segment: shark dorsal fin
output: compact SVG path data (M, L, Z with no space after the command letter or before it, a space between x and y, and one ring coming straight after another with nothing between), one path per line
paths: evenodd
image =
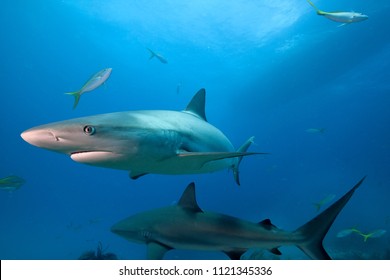
M192 114L204 120L205 121L207 121L205 113L205 95L206 93L204 88L202 88L196 93L189 103L184 111L185 112Z
M195 185L193 182L189 184L183 193L177 205L187 210L189 210L193 212L203 212L197 203L195 193Z
M277 228L276 226L272 224L270 219L265 219L260 222L258 223L266 229L269 230L275 229Z

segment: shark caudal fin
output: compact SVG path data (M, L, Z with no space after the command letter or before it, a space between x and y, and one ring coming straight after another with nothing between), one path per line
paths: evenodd
M323 15L327 13L325 12L320 10L309 0L306 1L316 10L316 11L318 15Z
M237 184L240 185L239 174L239 166L242 160L243 156L239 156L237 161L235 165L232 167L233 171L234 179ZM251 136L237 151L237 152L242 153L246 153L247 150L252 143L254 143L254 136Z
M300 249L308 256L313 259L322 259L327 260L331 259L323 247L322 242L329 229L340 212L344 207L352 196L356 189L361 185L365 178L364 176L352 189L343 196L324 211L320 214L299 228L293 233L300 237L303 241L296 245Z
M75 100L74 101L73 109L75 109L77 106L79 102L81 95L81 91L76 91L74 92L69 92L64 94L66 94L74 96Z

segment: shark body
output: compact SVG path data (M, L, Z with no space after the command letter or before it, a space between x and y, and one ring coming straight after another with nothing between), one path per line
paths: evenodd
M189 184L178 203L174 205L144 212L129 217L112 226L111 231L129 241L147 244L148 248L147 259L162 259L167 251L174 249L217 251L225 252L232 259L240 259L241 255L251 248L259 248L266 249L275 254L280 255L279 246L295 245L311 258L316 259L330 259L322 244L323 239L336 218L353 194L356 189L360 186L364 179L363 177L353 188L323 212L293 232L281 230L271 223L268 218L257 224L230 216L212 212L205 212L198 206L195 195L195 187L194 183Z
M195 95L184 111L152 110L120 112L85 117L62 121L34 127L23 132L20 136L30 144L53 151L69 155L74 161L95 166L117 169L128 170L131 178L135 179L148 173L163 174L191 174L212 172L226 168L233 168L235 179L239 185L238 167L243 156L255 154L246 151L255 138L251 137L236 151L228 138L218 129L206 121L205 110L205 90L201 89Z

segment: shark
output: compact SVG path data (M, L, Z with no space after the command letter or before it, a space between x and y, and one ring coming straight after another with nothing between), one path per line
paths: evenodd
M52 151L68 155L74 161L89 165L129 171L130 178L135 179L147 174L172 174L170 175L208 173L227 168L232 169L235 181L240 186L239 173L239 166L243 157L260 153L246 151L254 141L254 136L250 137L236 150L230 141L219 129L207 122L205 111L206 90L202 88L197 92L183 111L157 110L148 110L119 112L83 117L51 123L31 128L21 133L23 139L32 145Z
M165 64L169 63L168 62L166 58L165 58L160 54L159 54L148 48L146 49L148 49L150 53L150 57L149 60L155 57L162 63Z
M319 9L309 0L306 1L316 10L317 14L318 15L323 16L333 21L339 22L343 24L339 25L341 26L352 23L359 22L363 21L368 19L368 16L364 14L357 12L343 12L345 11L329 12L323 11Z
M199 206L196 199L194 182L188 185L177 204L139 213L119 221L111 227L111 232L120 236L131 242L143 243L147 245L147 259L162 259L167 251L174 249L214 251L222 251L231 259L239 259L247 250L252 248L265 249L276 255L281 255L280 246L295 245L305 253L310 258L327 260L331 258L325 250L322 243L325 236L336 218L366 177L363 177L354 187L325 210L302 226L291 232L280 229L271 223L270 219L265 219L258 223L254 223L231 216L213 212L203 211Z

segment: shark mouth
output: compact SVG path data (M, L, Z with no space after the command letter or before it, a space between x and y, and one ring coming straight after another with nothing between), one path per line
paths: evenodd
M90 164L103 162L108 161L115 159L116 159L121 156L120 155L112 152L110 151L78 151L70 154L71 159L77 162L84 163L88 163Z

